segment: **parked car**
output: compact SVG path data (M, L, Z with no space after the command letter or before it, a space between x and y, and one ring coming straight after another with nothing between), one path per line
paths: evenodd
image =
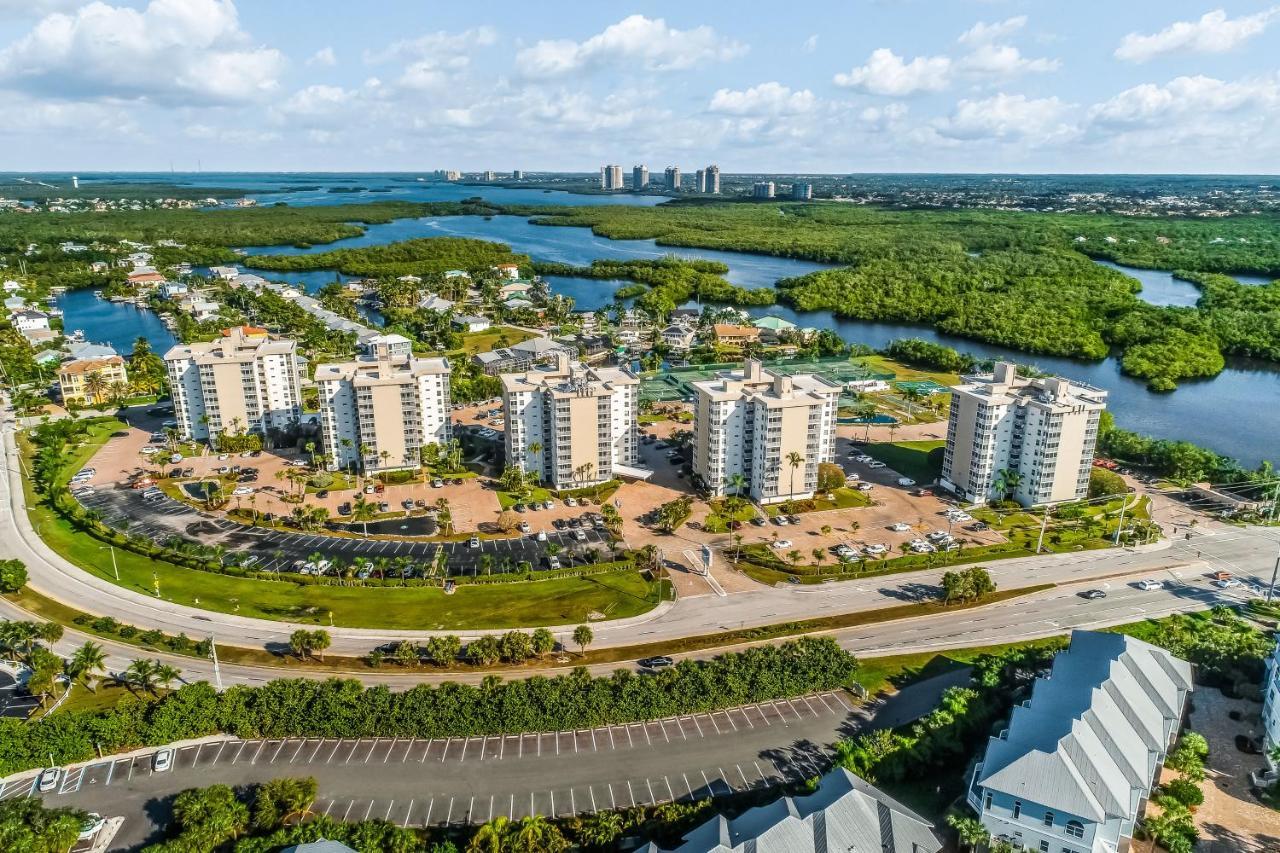
M390 511L390 504L384 501L379 503L379 511L382 513L386 513Z
M480 548L480 541L477 536L473 536L469 540L468 544L470 548Z
M58 783L61 778L62 772L60 768L53 767L43 769L37 778L36 787L38 792L43 793L47 793L56 789Z
M577 541L585 541L587 538L585 530L579 528L574 531L574 536Z
M785 539L781 539L773 542L773 547L779 549L783 549L790 548L792 544L791 540Z
M444 484L442 480L438 478L432 480L431 485L432 488L442 488Z
M153 754L152 765L153 772L165 772L171 769L173 763L174 751L172 748L163 748Z
M915 480L907 477L902 477L898 478L897 483L899 486L906 487L914 486L917 482Z
M543 508L549 510L554 507L554 501L548 499L543 502Z
M911 530L911 525L905 522L897 522L892 524L889 529L895 532L906 532Z
M251 495L255 490L249 486L238 486L233 490L232 495L237 497Z
M404 499L401 503L402 508L408 511L412 510L414 507L414 501L411 499Z
M561 564L556 556L552 555L547 557L547 564L549 569L554 570L561 568Z
M545 530L540 530L536 536L536 541L543 542L547 541L547 534Z
M573 496L565 498L564 502L566 506L571 507L575 507L579 504Z
M531 525L527 521L523 521L517 526L521 533L525 534L529 534L531 531Z
M1226 579L1216 580L1211 583L1214 586L1221 589L1226 589L1240 587L1244 585L1240 580L1233 578Z
M344 502L338 506L337 511L339 515L350 515L352 511L352 506L350 502Z

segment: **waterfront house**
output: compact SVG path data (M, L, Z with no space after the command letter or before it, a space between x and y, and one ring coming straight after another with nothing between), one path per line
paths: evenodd
M238 267L234 266L211 266L209 269L210 276L220 279L227 280L233 279L240 274Z
M127 385L127 373L124 359L117 354L101 358L78 359L64 363L59 369L58 383L63 402L69 404L90 404L100 402L105 395L103 391L113 384ZM90 376L98 375L103 382L102 389L95 398L90 389Z
M1171 744L1179 730L1193 681L1190 664L1153 645L1118 633L1073 631L1069 648L1056 656L1050 674L1036 679L1029 699L1014 708L1008 726L989 741L985 755L971 773L967 800L994 839L1007 841L1017 848L1054 853L1108 853L1126 849Z
M159 289L162 296L167 299L172 299L186 294L190 291L188 287L185 283L179 282L166 282L161 285Z
M368 335L360 338L359 343L362 350L370 356L375 356L381 353L392 359L412 356L412 341L406 337L395 333Z
M513 297L524 297L532 287L532 283L525 281L511 281L501 286L498 290L498 297L503 300L508 300Z
M452 310L454 306L453 302L434 294L423 295L419 302L419 307L426 310L430 310L440 312L447 312Z
M502 264L491 267L491 269L496 272L502 277L510 279L517 279L520 273L518 264Z
M730 346L741 346L751 343L758 343L762 332L753 326L749 326L721 323L717 323L713 327L716 340L720 344Z
M683 324L671 324L663 329L661 335L664 343L673 350L686 351L692 347L696 339L696 331Z
M935 853L943 848L932 823L846 769L838 768L823 776L816 791L806 796L781 798L769 804L752 808L733 818L717 816L688 832L682 844L667 853L835 853L842 850L857 853ZM641 848L641 853L664 853L656 844L650 843Z
M48 317L44 312L28 309L22 309L12 313L10 317L12 323L17 330L21 332L50 329Z

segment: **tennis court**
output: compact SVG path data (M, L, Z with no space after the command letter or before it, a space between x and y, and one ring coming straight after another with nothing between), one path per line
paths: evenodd
M727 370L742 370L743 364L739 362L696 365L668 369L649 377L642 378L639 393L641 398L657 402L681 400L692 395L691 383L711 379L721 372ZM788 375L811 373L819 375L839 384L867 379L891 380L894 374L871 370L863 364L838 358L821 360L782 360L763 364L767 369Z

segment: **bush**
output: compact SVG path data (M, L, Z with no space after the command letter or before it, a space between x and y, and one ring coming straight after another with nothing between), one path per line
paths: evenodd
M0 560L0 593L11 593L20 590L26 583L28 578L25 566L20 560L14 559Z
M1199 807L1204 801L1204 794L1200 786L1189 780L1179 778L1161 786L1163 792L1189 808Z
M1110 495L1124 495L1127 491L1127 485L1119 474L1102 468L1093 467L1090 473L1088 491L1088 498L1094 499Z
M845 472L840 465L824 462L819 464L818 468L817 487L819 492L830 492L845 486Z

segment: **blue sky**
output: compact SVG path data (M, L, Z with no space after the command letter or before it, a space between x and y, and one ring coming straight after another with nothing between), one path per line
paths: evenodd
M312 0L0 0L0 170L149 169L261 170L594 169L601 163L697 166L716 161L724 171L1275 172L1280 145L1280 7L1264 3L966 0L841 0L837 2L472 2L468 3Z

